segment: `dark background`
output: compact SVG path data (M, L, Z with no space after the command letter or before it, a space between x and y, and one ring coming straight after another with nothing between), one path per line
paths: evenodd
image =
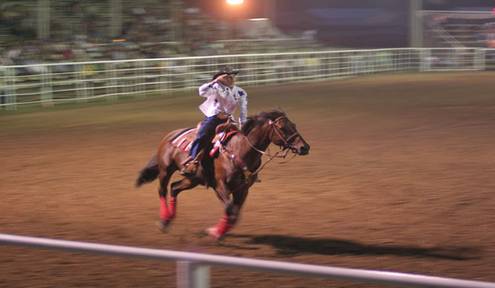
M273 21L276 27L288 34L296 34L306 30L316 30L318 39L322 42L333 46L366 48L370 47L403 47L409 45L409 1L403 0L376 0L372 1L352 0L274 0ZM225 0L185 0L186 5L199 7L213 17L228 19L228 17L238 17L242 19L257 17L267 17L265 0L245 0L242 11L225 9ZM424 0L423 5L423 10L448 10L491 11L495 6L495 1L487 0Z

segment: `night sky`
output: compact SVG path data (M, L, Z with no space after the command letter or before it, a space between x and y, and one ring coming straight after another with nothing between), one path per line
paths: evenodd
M304 11L308 9L323 8L375 8L396 9L400 10L408 8L409 0L373 0L369 1L357 0L245 0L243 11L244 16L249 17L260 17L264 16L264 2L271 1L275 2L278 11L288 11L297 12ZM423 6L425 10L462 10L466 8L480 10L490 10L495 7L495 0L423 0ZM225 4L225 0L182 0L188 6L199 7L210 14L217 16L224 13L228 13Z
M378 47L403 47L408 46L409 36L409 0L375 0L371 1L355 0L270 0L275 2L275 6L273 21L276 27L290 35L295 35L305 30L313 29L318 31L318 37L320 41L344 47L371 48ZM226 6L225 0L184 0L186 6L199 8L212 17L219 19L228 19L234 17L241 19L267 17L266 10L266 0L246 0L241 10ZM495 0L423 0L423 10L475 10L491 11L495 6Z

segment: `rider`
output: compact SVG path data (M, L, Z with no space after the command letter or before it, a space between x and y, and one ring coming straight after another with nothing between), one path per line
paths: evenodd
M236 110L237 105L240 105L239 121L241 126L246 121L247 111L247 94L245 90L235 85L235 76L240 72L228 67L224 67L212 77L212 81L205 83L199 87L199 95L207 99L198 107L205 116L200 125L196 138L191 147L189 157L182 163L184 167L181 172L184 176L190 176L195 175L203 153L200 153L208 144L214 136L216 127L229 119Z

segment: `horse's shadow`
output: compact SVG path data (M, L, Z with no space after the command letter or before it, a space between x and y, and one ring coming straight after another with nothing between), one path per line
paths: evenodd
M411 257L432 258L448 260L468 260L480 258L478 249L470 247L437 247L427 248L412 246L386 245L379 245L365 244L354 241L338 239L324 238L311 238L277 235L257 235L235 234L229 234L229 238L243 239L245 244L254 245L270 245L275 249L279 255L294 256L308 253L326 255L347 255L380 256L390 255L392 256Z

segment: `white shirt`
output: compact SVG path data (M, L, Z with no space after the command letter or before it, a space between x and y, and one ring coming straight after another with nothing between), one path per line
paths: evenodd
M235 111L238 104L240 107L239 120L242 125L246 121L247 113L247 95L246 91L239 87L234 85L232 88L227 87L216 81L212 81L204 84L199 87L199 95L203 97L208 98L198 107L208 118L222 112L232 115Z

